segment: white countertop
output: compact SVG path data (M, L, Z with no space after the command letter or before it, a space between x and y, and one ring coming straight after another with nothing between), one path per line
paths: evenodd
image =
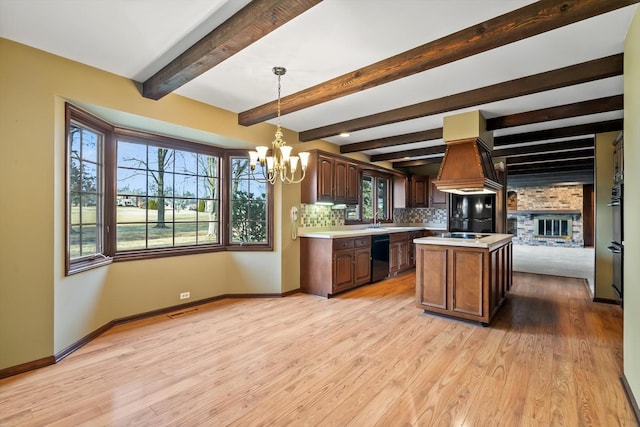
M513 236L512 234L499 234L495 233L491 234L485 233L481 234L488 234L487 236L479 239L469 239L445 237L439 235L414 239L414 244L434 245L457 246L481 248L487 248L491 249L495 247L498 247L512 240ZM448 233L444 233L445 236Z
M351 226L328 228L319 229L315 228L298 228L298 237L315 238L327 238L325 239L341 238L356 237L368 235L385 234L414 231L427 230L436 230L445 232L447 228L440 225L433 226L425 225L383 225L379 228L374 228L367 226Z

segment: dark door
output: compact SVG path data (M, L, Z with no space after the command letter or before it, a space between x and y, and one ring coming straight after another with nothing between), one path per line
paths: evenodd
M589 247L594 246L594 184L588 184L583 186L583 210L584 214L583 221L583 226L584 246Z

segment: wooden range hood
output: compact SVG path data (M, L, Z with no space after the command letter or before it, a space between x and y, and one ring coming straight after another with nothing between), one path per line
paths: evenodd
M490 150L480 138L471 138L462 140L448 142L435 185L440 190L460 194L494 193L501 189L502 185L498 181L491 157Z
M443 135L446 145L446 149L435 184L438 189L442 191L460 194L470 194L495 193L503 187L498 181L491 156L491 149L493 145L493 134L486 131L486 122L482 114L478 111L472 111L444 118Z

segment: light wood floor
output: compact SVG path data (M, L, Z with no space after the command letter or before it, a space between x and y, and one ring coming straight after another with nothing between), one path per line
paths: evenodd
M489 328L425 314L413 305L413 272L373 285L369 285L329 300L302 294L276 299L237 299L214 302L178 317L162 316L115 327L56 365L0 380L0 425L133 425L154 426L283 425L392 426L401 425L528 426L532 425L601 426L636 425L619 379L622 372L622 324L620 307L590 302L582 280L514 273L514 287L508 301Z

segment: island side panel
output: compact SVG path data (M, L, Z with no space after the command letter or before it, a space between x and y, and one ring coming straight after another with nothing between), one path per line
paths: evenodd
M486 311L483 303L484 299L485 270L484 266L485 254L486 250L470 250L462 248L454 248L452 251L453 275L451 283L451 310L465 318L468 315L479 318L477 320L484 320Z
M416 245L416 290L417 306L424 309L437 311L443 313L447 311L448 254L449 252L446 247L433 246L429 245Z

